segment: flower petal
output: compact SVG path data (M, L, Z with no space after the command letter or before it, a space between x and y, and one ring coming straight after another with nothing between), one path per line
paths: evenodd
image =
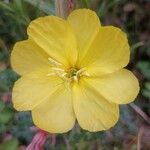
M23 75L39 68L45 67L50 65L48 61L48 57L49 57L36 43L31 40L24 40L26 41L17 42L15 45L11 54L11 64L13 68L18 74Z
M89 86L84 81L83 83L80 79L80 83L75 85L73 88L73 94L74 92L73 98L73 102L75 114L80 126L84 129L89 131L94 132L108 129L113 126L118 121L119 113L119 108L117 104L113 103L110 102L105 99L95 90Z
M92 78L84 79L87 83L97 90L100 94L108 100L115 103L120 104L126 104L132 102L136 97L139 91L139 84L137 79L133 74L133 73L125 69L123 69L119 71L108 75L107 76Z
M74 11L69 15L68 20L68 21L72 27L76 36L78 44L79 61L82 59L82 58L86 53L88 49L96 35L99 31L100 23L99 19L95 12L88 9L79 9Z
M60 88L49 97L48 96L47 100L43 102L35 108L32 111L33 123L34 121L35 125L42 129L51 133L63 133L69 131L74 126L75 120L75 114L74 116L72 101L71 92L67 87L63 86L60 87Z
M17 111L22 111L31 110L36 106L43 101L59 88L59 86L61 86L63 82L59 77L54 76L50 76L46 75L51 72L50 71L49 69L45 68L25 75L22 77L17 81L16 82L13 88L12 97L13 104L15 109L19 110Z
M112 26L109 26L105 27L101 27L99 32L88 51L83 60L81 63L81 67L87 67L87 69L91 75L98 75L110 73L121 69L127 65L129 61L130 51L130 50L127 38L125 33L123 32L118 28Z
M71 65L75 64L77 57L76 44L76 40L72 30L68 22L60 18L53 16L48 16L44 17L41 17L31 22L28 28L28 32L29 38L33 39L36 43L48 53L52 58L56 60L60 63L62 63L65 65L71 64Z

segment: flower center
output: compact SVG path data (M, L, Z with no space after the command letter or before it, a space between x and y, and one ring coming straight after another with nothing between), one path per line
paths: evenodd
M78 69L74 68L72 68L68 70L66 75L69 79L70 78L77 76Z
M77 69L79 68L73 68L65 69L61 67L64 66L60 63L56 61L51 58L48 58L48 59L50 62L52 66L52 72L47 75L50 76L54 76L56 75L60 77L64 80L70 82L74 81L78 82L81 76L88 76L90 75L86 72L85 68Z

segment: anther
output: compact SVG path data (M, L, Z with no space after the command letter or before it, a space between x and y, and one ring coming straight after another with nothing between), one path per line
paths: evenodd
M57 74L53 72L54 73L48 73L47 76L53 76Z
M62 74L63 77L67 75L66 71L65 73Z
M88 73L87 73L85 68L81 68L83 69L78 70L76 74L79 75L80 73L80 76L88 76L89 78L90 74Z
M65 72L65 70L60 68L54 67L52 67L53 70L58 71Z
M62 64L53 59L49 57L48 59L52 65L58 66L62 66Z
M89 73L85 72L83 72L82 75L89 77L91 75Z

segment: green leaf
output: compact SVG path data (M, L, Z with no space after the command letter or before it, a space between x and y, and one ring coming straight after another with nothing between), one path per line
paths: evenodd
M0 100L0 113L5 107L5 106L4 102Z
M105 16L106 14L109 10L111 8L118 2L121 0L114 0L108 1L104 0L104 2L103 0L98 10L98 14L100 17L100 18Z
M17 139L15 138L11 138L13 139L8 140L3 143L2 144L0 148L2 150L18 150L18 147L19 143Z
M6 69L0 72L0 89L3 88L5 90L9 90L10 86L11 88L13 84L18 78L18 75L13 71L10 69Z
M2 8L8 11L13 12L14 12L12 8L8 5L3 2L0 2L0 8Z
M7 123L11 120L13 116L13 112L12 109L8 108L4 108L0 113L0 123L6 124Z
M150 92L150 82L147 82L145 85L145 86Z
M150 98L150 91L146 90L142 90L144 91L142 93L145 97Z
M150 63L147 61L140 61L137 65L136 67L139 69L140 69L140 71L144 74L147 79L150 79Z
M150 82L148 82L145 84L145 88L142 93L145 97L150 98Z
M89 0L81 0L84 6L84 7L89 8Z
M142 42L138 42L136 43L131 46L131 50L133 51L140 47L144 45L144 43Z
M49 15L55 14L54 3L55 2L50 1L46 1L34 0L30 1L32 0L23 0L28 3L29 3L35 7L37 7L45 13Z

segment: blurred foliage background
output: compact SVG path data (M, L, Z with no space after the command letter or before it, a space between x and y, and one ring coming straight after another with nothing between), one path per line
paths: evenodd
M134 103L137 105L136 111L129 105L120 106L120 120L114 128L104 132L92 133L84 131L77 126L75 126L73 130L66 134L56 135L56 143L52 144L49 137L45 145L45 150L103 150L150 150L150 126L141 116L142 112L150 116L150 0L74 0L75 6L77 8L89 8L95 10L101 19L102 25L113 25L121 28L127 33L131 49L131 60L127 68L133 71L140 81L141 90L139 95ZM30 112L18 112L13 109L11 101L11 90L14 83L19 77L16 73L12 71L10 64L10 56L12 48L15 43L16 42L27 38L26 29L30 21L40 16L55 14L54 0L0 0L0 150L24 150L31 141L35 132L33 129L33 125Z

